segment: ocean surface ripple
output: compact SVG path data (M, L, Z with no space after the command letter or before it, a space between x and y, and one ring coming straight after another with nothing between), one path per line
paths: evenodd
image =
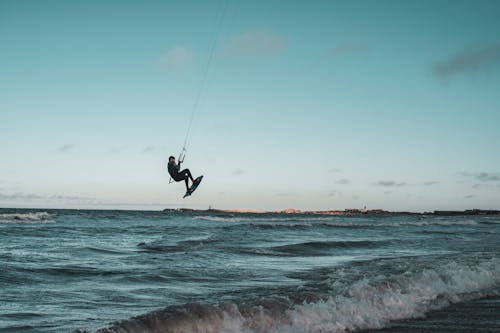
M122 211L0 209L0 332L186 332L346 332L378 330L392 332L500 332L500 319L493 315L500 313L500 216L441 217L423 216L357 217L262 214L248 215L228 214ZM464 318L474 318L469 327Z

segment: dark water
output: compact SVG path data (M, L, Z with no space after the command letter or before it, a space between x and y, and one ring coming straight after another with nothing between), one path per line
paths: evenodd
M4 210L0 211L0 332L71 332L76 330L110 332L341 332L349 331L419 332L500 332L500 217L392 217L386 218L283 215L196 215L154 212L47 210Z

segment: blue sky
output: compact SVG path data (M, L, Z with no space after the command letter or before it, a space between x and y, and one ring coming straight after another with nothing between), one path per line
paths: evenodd
M415 211L480 208L500 209L500 191L500 36L500 1L230 1L0 1L0 11L0 207L22 207L157 209L168 207L266 209L339 209L364 207ZM196 175L205 174L204 182L194 196L183 201L184 183L169 184L165 166L168 155L179 155L191 113L206 70L208 75L195 112L185 164ZM218 37L210 67L206 65L214 35Z

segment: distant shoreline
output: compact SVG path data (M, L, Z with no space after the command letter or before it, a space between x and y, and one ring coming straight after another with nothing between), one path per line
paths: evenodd
M212 209L214 208L204 209L178 208L168 208L163 210L163 212L197 213L235 214L274 214L297 215L323 215L346 216L489 216L500 215L500 210L492 210L472 209L460 211L444 210L440 210L429 212L388 211L380 209L365 210L357 209L333 210L325 210L303 211L291 208L283 210L271 211L228 209Z
M205 209L183 208L166 208L162 210L108 209L76 208L51 208L29 207L0 207L0 210L9 213L14 213L17 211L37 211L41 210L52 211L69 211L73 210L82 211L138 211L161 212L187 214L214 214L227 215L231 214L246 215L261 215L265 214L272 215L312 215L335 216L373 216L377 217L400 216L469 216L500 216L500 210L469 209L460 211L448 210L440 210L424 212L398 211L390 211L379 209L366 210L358 209L330 210L299 210L290 208L282 210L266 210L222 209L217 209L211 208Z

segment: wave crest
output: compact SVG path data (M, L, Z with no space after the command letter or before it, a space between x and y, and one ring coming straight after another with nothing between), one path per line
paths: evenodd
M30 212L28 213L8 213L0 214L0 224L6 224L23 223L27 224L32 223L47 223L54 222L50 219L52 215L47 212Z
M179 333L246 332L273 332L277 333L292 332L343 332L382 328L392 321L420 317L429 311L442 308L452 303L483 297L493 292L500 282L500 259L494 258L471 265L460 264L453 262L434 268L424 269L420 271L359 280L349 285L340 293L319 301L309 303L297 301L294 305L290 297L276 297L262 300L256 305L236 304L232 303L218 306L212 305L192 304L164 309L116 323L110 327L99 330L98 333L137 332L175 332Z
M486 296L489 289L498 285L500 281L500 259L492 259L473 266L461 265L454 262L435 269L425 269L418 273L400 275L375 283L364 280L358 282L348 288L345 293L314 304L299 305L287 313L293 322L289 325L293 330L315 332L340 332L384 328L390 321L421 317L428 311L439 309L453 303Z

